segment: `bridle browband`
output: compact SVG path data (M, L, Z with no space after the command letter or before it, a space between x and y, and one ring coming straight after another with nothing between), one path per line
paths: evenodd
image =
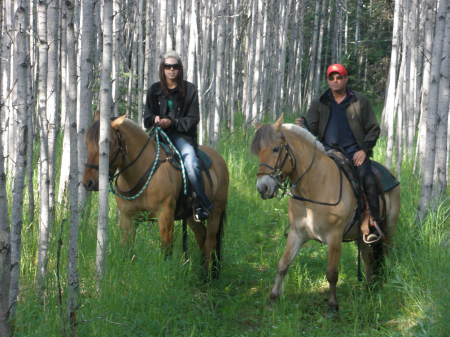
M292 192L299 184L308 171L310 171L315 161L316 155L316 140L314 143L313 157L310 163L307 168L296 180L296 181L288 186L283 184L286 178L287 177L283 177L283 173L282 171L288 157L289 157L291 163L294 171L296 168L296 159L288 143L283 142L276 161L273 167L265 163L260 163L258 167L264 167L268 168L273 172L267 173L259 171L256 176L267 175L273 178L279 187L284 190L283 194L289 194L294 200L304 201L327 206L335 206L340 203L342 196L343 182L342 171L335 163L340 175L340 181L339 196L337 201L333 203L330 203L313 200L303 197ZM285 154L283 160L281 157L283 150L285 150ZM292 191L286 192L288 188Z

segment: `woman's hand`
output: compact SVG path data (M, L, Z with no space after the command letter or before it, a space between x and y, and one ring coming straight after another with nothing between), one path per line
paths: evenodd
M159 126L163 129L169 128L171 126L172 122L170 119L166 118L160 118L160 116L156 116L154 120L154 124Z
M163 118L159 120L159 124L161 128L166 129L170 127L172 123L171 119L165 118Z
M353 162L355 166L359 166L363 164L367 157L365 151L361 150L360 150L356 152L353 157Z

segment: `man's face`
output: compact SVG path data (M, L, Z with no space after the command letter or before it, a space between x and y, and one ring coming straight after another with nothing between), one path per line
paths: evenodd
M347 76L343 76L338 73L332 73L328 76L327 81L328 85L330 89L334 92L339 92L345 90L348 81L348 77Z

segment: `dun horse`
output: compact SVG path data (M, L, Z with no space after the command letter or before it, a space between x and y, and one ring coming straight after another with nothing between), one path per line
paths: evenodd
M120 226L122 234L121 244L130 245L135 241L136 228L133 219L136 214L143 211L148 211L150 217L158 219L160 235L163 249L169 254L172 247L174 227L174 220L179 219L186 221L195 234L196 241L203 254L205 269L212 268L212 277L218 277L220 265L220 253L224 219L227 201L229 178L225 161L217 152L207 146L200 146L201 150L208 155L212 162L207 174L202 173L205 184L205 192L214 205L208 220L200 223L193 220L192 209L184 207L179 202L185 188L181 171L172 164L170 156L159 146L154 137L150 137L134 122L122 116L111 121L111 135L109 164L110 168L110 180L116 175L116 197L117 205L120 211ZM99 121L95 121L88 131L86 138L88 157L83 179L84 186L89 190L98 190L99 134Z
M322 144L306 129L292 124L282 124L282 116L272 125L264 125L258 129L252 143L252 152L259 156L260 166L257 176L257 189L263 199L273 198L282 182L287 178L292 182L291 191L297 198L289 198L288 215L290 225L285 252L279 261L276 279L270 295L271 300L278 298L281 292L283 280L291 263L303 244L311 239L319 241L328 245L328 263L326 275L330 288L328 304L331 311L337 311L336 285L338 280L338 268L341 252L341 242L346 241L356 241L360 247L365 265L366 278L371 281L379 266L380 259L385 252L395 228L400 208L400 189L398 185L384 194L386 205L386 217L383 242L376 246L370 246L362 243L359 223L350 227L357 208L357 201L349 181L342 174L332 159L326 154Z

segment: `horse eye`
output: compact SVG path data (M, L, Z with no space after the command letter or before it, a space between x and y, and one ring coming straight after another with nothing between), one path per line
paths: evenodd
M275 147L274 147L272 151L275 153L279 152L280 148L279 146Z

